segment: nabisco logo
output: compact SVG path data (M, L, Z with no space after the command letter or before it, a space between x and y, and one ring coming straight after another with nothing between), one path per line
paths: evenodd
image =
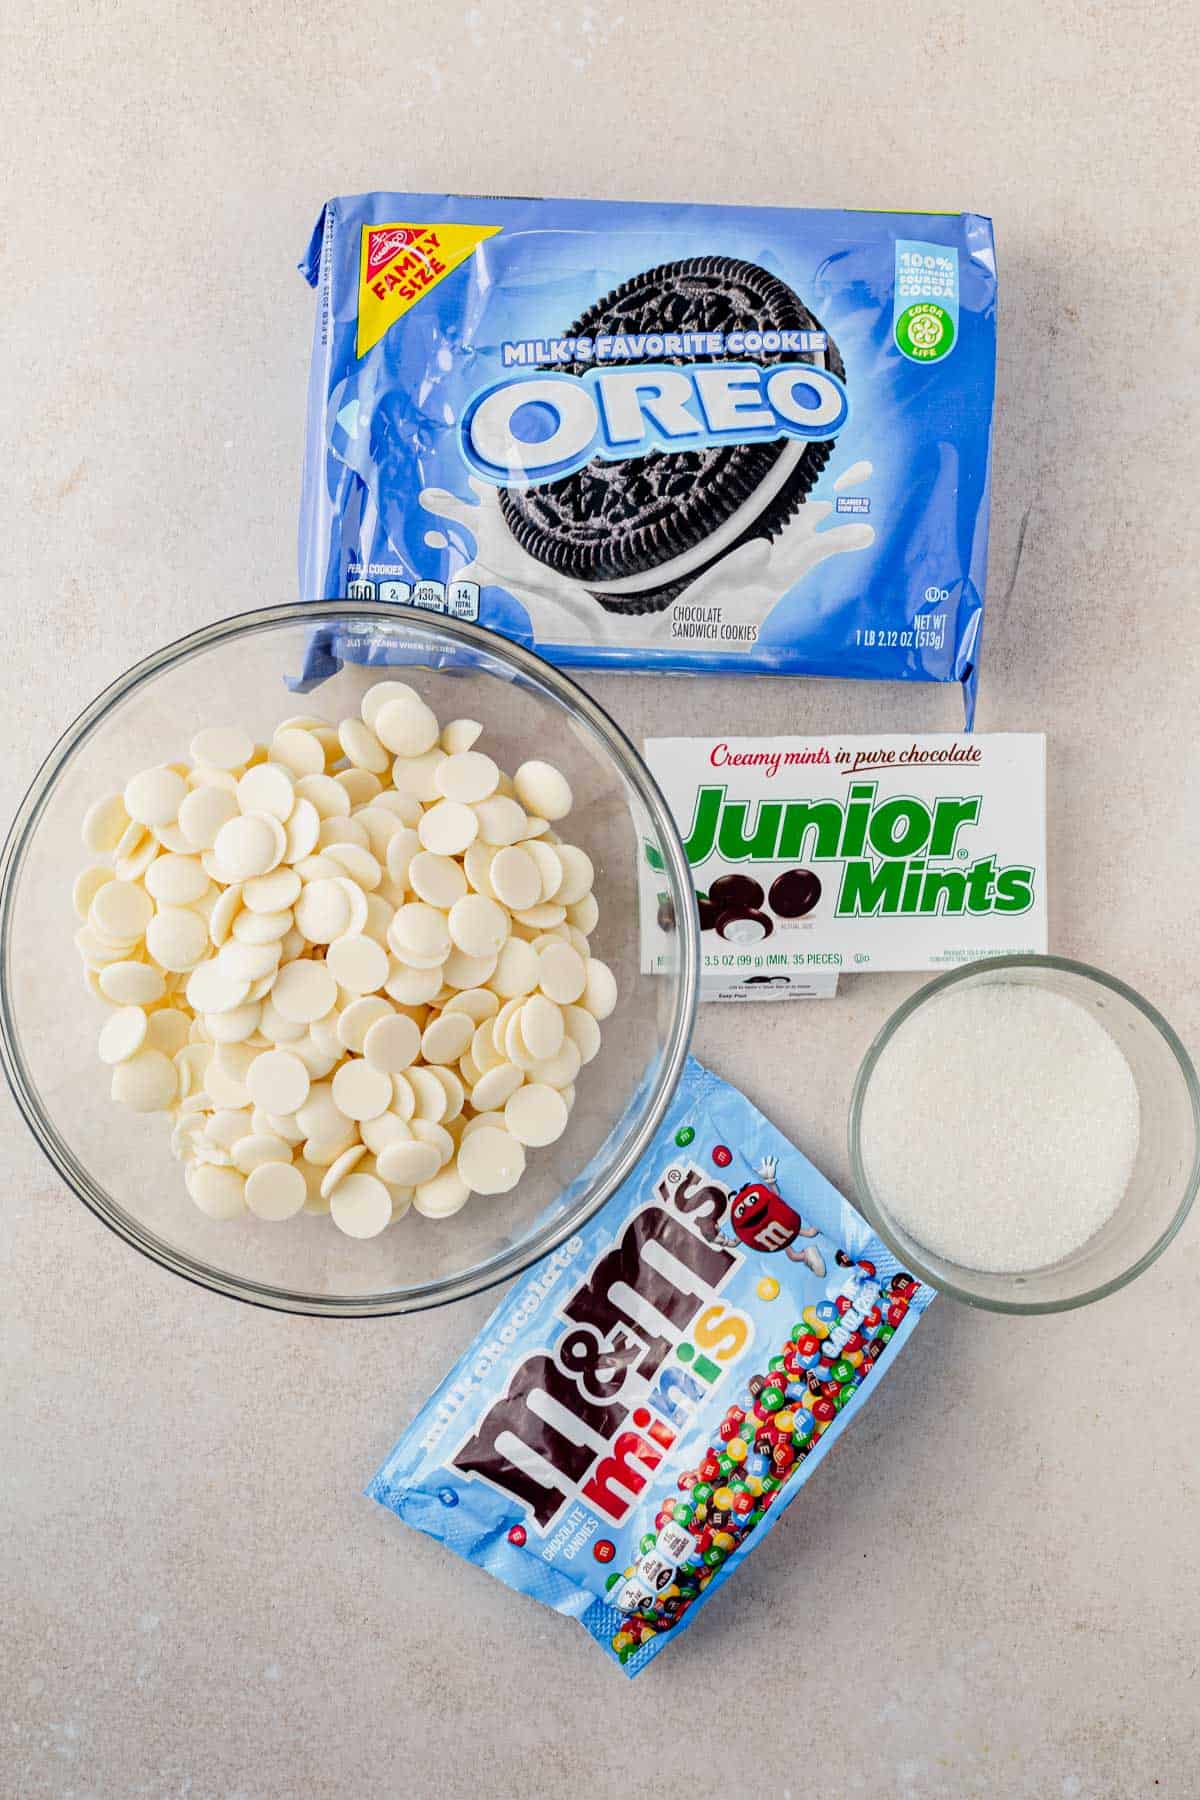
M374 274L401 251L416 243L420 235L420 228L401 225L371 230L368 234L367 274Z

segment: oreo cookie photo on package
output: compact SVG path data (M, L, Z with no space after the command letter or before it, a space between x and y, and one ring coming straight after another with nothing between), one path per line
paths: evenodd
M302 598L364 597L476 621L568 667L809 674L961 682L969 719L978 667L986 560L996 288L991 222L976 214L875 213L374 193L327 203L301 267L319 295L309 394L300 544Z
M812 489L834 448L833 440L778 438L655 452L632 461L596 459L558 482L501 490L501 511L518 544L539 560L587 586L604 610L626 616L663 612L707 571L746 543L776 538ZM666 348L670 338L682 345L741 330L772 342L821 337L820 325L790 288L759 266L719 256L661 265L623 284L591 308L570 328L570 338L623 337L627 343L644 333ZM824 350L796 350L801 362L846 374L836 347L826 338ZM674 403L669 379L638 390L655 411ZM695 360L726 385L726 372L715 355L699 350ZM756 363L763 369L784 367L787 351L762 349ZM746 393L752 383L743 377L728 393ZM588 364L575 362L568 372L582 378ZM678 405L683 409L690 395L680 386Z

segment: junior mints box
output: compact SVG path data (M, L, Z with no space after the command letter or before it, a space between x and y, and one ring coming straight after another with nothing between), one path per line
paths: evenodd
M996 955L1045 952L1047 945L1045 857L1045 739L1035 734L802 738L672 738L647 741L646 758L673 811L695 878L702 933L702 997L728 999L804 997L831 994L840 971L932 970ZM650 973L668 966L675 920L649 848L642 865L642 967Z

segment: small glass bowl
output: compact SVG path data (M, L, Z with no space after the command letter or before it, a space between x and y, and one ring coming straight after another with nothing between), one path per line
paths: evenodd
M1157 1010L1125 983L1086 965L1054 956L1000 957L952 971L933 980L896 1010L870 1046L856 1077L849 1114L849 1147L857 1205L892 1251L922 1280L965 1303L999 1313L1035 1314L1069 1310L1107 1296L1138 1276L1153 1263L1180 1229L1200 1186L1200 1086L1191 1060L1175 1032ZM891 1214L867 1175L861 1137L864 1108L873 1073L887 1044L910 1016L954 986L1018 982L1043 987L1093 1011L1124 1053L1136 1081L1141 1113L1139 1146L1133 1172L1118 1209L1101 1230L1069 1256L1044 1268L1018 1273L988 1273L949 1262L916 1242Z
M54 1168L82 1201L128 1243L173 1272L232 1297L286 1311L340 1317L401 1313L460 1299L519 1273L579 1230L634 1167L670 1100L687 1055L697 994L699 929L691 875L669 809L633 746L596 703L567 677L522 647L471 625L409 609L354 601L298 604L243 614L181 639L134 666L91 704L52 750L18 812L0 860L0 1058L18 1105ZM284 1223L210 1220L192 1204L170 1150L166 1116L134 1114L112 1102L95 1040L106 1009L86 993L73 942L72 882L89 858L79 835L85 809L140 768L181 757L198 728L243 721L264 741L287 715L312 711L336 721L357 711L365 688L390 674L415 681L443 722L465 715L484 724L484 746L510 771L532 755L564 770L577 801L564 831L592 856L600 920L591 943L617 975L619 996L596 1059L581 1071L569 1129L558 1142L531 1155L527 1172L511 1195L474 1199L455 1217L437 1222L412 1213L366 1243L343 1236L327 1217L303 1215ZM662 973L642 974L639 953L639 867L647 846L659 854L658 885L670 896L676 921L674 966ZM339 647L371 661L340 661Z

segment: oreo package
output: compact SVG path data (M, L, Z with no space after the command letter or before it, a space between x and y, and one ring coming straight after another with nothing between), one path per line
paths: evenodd
M300 530L301 597L372 599L476 621L567 666L960 681L971 720L983 618L995 340L996 276L991 222L978 214L871 212L378 193L329 201L300 266L317 293Z
M405 1432L366 1490L387 1509L512 1587L576 1619L632 1677L679 1634L777 1523L893 1363L934 1295L900 1265L852 1207L739 1091L690 1058L662 1124L635 1170L590 1221L516 1283ZM809 1505L828 1508L832 1491L823 1475Z

